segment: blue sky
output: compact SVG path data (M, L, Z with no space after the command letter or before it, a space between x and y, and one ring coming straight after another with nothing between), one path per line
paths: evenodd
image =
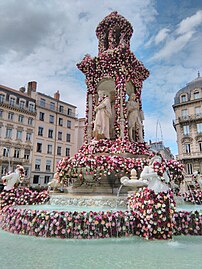
M156 122L160 121L164 144L170 147L173 153L177 155L176 135L172 123L174 116L172 106L175 93L189 82L197 77L198 69L202 74L202 54L201 50L202 38L202 2L198 0L171 1L163 0L154 1L150 0L113 0L109 1L99 0L51 0L47 1L31 0L0 0L0 84L17 89L22 86L26 86L27 82L33 80L38 81L38 90L52 96L56 90L60 91L63 100L77 106L79 116L84 117L86 88L83 75L76 67L76 63L80 62L86 53L97 56L98 45L95 30L100 21L107 15L115 10L129 20L133 27L134 31L131 41L131 49L139 60L150 70L150 77L145 81L142 93L143 107L145 115L145 140L156 141ZM157 140L161 138L160 127L157 133Z

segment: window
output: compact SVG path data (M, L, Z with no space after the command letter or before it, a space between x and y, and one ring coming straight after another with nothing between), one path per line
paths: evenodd
M30 112L34 112L35 108L34 110L35 106L33 103L29 103L29 110Z
M40 159L36 159L35 162L35 170L41 171L40 170L41 160Z
M200 134L202 133L202 123L198 123L200 124L197 124L197 133Z
M31 141L32 133L28 132L26 134L26 141Z
M39 184L39 175L34 175L33 180L33 184Z
M63 118L59 118L59 125L62 126L63 126Z
M47 147L47 154L52 154L52 145L49 144Z
M28 177L29 175L29 167L24 167L24 171L25 177Z
M60 105L59 108L59 112L64 113L64 106Z
M14 113L12 112L8 112L8 120L13 120Z
M58 134L58 140L62 140L62 132L59 131Z
M17 130L16 137L16 139L21 140L22 140L22 130Z
M67 120L67 128L71 128L71 121Z
M189 125L185 125L184 127L183 125L183 131L184 135L189 135L190 133Z
M20 149L18 148L16 148L14 152L14 158L19 158L20 156Z
M28 120L28 125L32 125L33 123L33 118L29 117Z
M199 143L199 151L202 152L202 141L197 142Z
M30 150L29 149L25 149L24 154L24 159L29 160L30 154Z
M182 95L181 98L181 102L186 102L187 100L187 99L186 95Z
M67 133L66 138L66 142L70 142L71 138L71 134Z
M62 150L61 146L58 146L57 149L57 155L61 156L61 150Z
M48 184L50 180L50 176L45 176L44 180L44 184Z
M36 151L41 153L42 151L42 143L37 143L37 147Z
M19 106L22 110L23 109L25 108L25 101L21 100L20 99Z
M194 99L198 99L200 96L198 91L196 92L194 92Z
M15 105L15 98L14 97L10 97L9 103L12 107L13 106Z
M18 118L18 122L23 123L24 117L23 115L19 115Z
M185 118L188 116L188 110L187 109L183 109L181 112L182 117Z
M39 115L39 120L44 121L44 115L46 115L42 112L40 112Z
M51 110L55 110L55 103L54 102L50 102L50 108Z
M3 116L3 110L0 110L0 118L4 117Z
M6 138L11 138L12 136L12 129L11 128L7 128L6 131Z
M50 129L48 131L48 138L53 138L53 131L54 130Z
M190 144L185 144L185 149L186 153L191 153L191 148Z
M42 98L40 100L40 105L41 107L45 107L45 104L46 100Z
M6 147L4 147L3 150L3 156L5 157L9 157L10 155L10 148Z
M201 112L201 108L199 107L195 107L195 112L196 116L199 116Z
M0 94L0 103L3 103L5 98L5 95L4 94Z
M189 174L193 174L193 170L191 162L190 164L189 162L186 166L187 173Z
M72 116L73 114L72 109L68 108L67 115Z
M43 136L43 127L38 127L38 134L39 136Z
M66 156L70 156L70 148L66 148Z
M46 160L46 171L50 172L51 170L51 160Z
M49 115L49 123L54 123L54 116L53 115Z

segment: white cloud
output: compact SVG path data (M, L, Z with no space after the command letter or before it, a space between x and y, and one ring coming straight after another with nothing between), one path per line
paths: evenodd
M158 44L165 40L168 35L168 33L171 31L167 28L164 28L160 30L157 34L154 40L156 45L157 44Z
M180 36L175 39L169 40L162 49L158 52L152 57L152 60L156 60L169 58L171 56L175 55L185 47L186 45L191 39L194 33L195 32L191 31L189 32L184 34Z
M177 34L182 34L192 31L198 26L202 24L202 10L197 11L193 16L188 17L180 22L176 31Z

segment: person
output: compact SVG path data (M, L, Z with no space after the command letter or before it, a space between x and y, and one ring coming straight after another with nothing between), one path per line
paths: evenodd
M93 129L94 137L98 140L104 138L110 139L109 126L110 120L112 116L112 113L110 100L109 96L105 95L102 96L101 93L99 97L100 100L98 104L95 109L96 113L94 124L94 131Z
M135 138L134 132L138 131L138 140L139 142L143 142L143 126L142 122L143 118L141 115L140 109L139 108L139 104L136 100L136 96L135 93L132 93L129 98L127 105L128 117L128 129L129 140L133 142L134 142L134 136ZM135 139L137 140L136 137Z

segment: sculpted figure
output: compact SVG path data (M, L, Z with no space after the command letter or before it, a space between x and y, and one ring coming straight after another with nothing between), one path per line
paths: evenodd
M55 173L53 178L48 184L48 190L50 191L52 187L54 193L55 190L57 190L55 189L61 187L62 189L63 186L61 182L59 182L59 177L57 173Z
M110 139L109 127L110 121L111 116L112 118L112 113L110 99L108 96L104 95L99 97L100 100L96 108L95 107L96 115L94 125L94 137L98 140L104 138Z
M156 192L160 192L169 190L169 188L166 184L162 182L157 174L154 170L153 167L153 163L156 161L161 162L162 160L160 156L154 156L151 160L149 164L149 166L145 166L143 170L140 175L140 179L149 181L148 182L148 188L155 191ZM169 182L169 178L167 172L164 172L163 175L163 177L167 183Z
M130 97L127 104L128 120L129 137L130 141L134 141L134 134L137 130L138 132L139 142L143 142L143 123L142 125L143 116L142 116L139 108L139 104L136 100L136 96L133 92L130 96Z
M5 187L4 186L4 190L9 191L13 188L16 183L20 182L20 177L23 176L24 176L24 170L23 166L19 165L17 165L16 168L15 172L11 173L8 175L2 177L2 179L4 183Z

